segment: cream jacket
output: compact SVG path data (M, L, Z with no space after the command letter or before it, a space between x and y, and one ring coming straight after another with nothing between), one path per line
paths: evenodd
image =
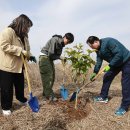
M30 55L30 48L28 38L26 38L24 39L25 43L25 49L24 48L23 44L20 38L16 35L14 30L12 28L8 27L9 28L5 28L0 35L0 70L2 70L8 72L17 73L21 73L22 71L23 63L21 57L21 53L23 49L26 50Z

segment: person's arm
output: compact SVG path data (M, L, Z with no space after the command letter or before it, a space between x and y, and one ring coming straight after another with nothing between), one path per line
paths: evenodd
M35 56L31 54L33 53L30 52L30 46L29 41L27 37L24 38L25 44L25 48L27 49L25 49L27 53L27 60L30 60L32 63L32 61L36 63L37 61Z
M94 81L95 76L97 75L101 67L103 60L99 55L97 51L96 53L97 53L96 65L95 65L93 73L90 75L90 80L93 81Z
M48 56L53 60L60 59L60 58L62 51L61 47L56 38L51 38L49 42L50 42L50 46L48 52Z
M13 45L12 40L14 34L11 29L8 28L2 32L0 39L0 45L1 49L5 52L13 55L20 56L21 53L23 49L22 48L22 47L17 46Z
M94 73L96 73L96 75L99 71L101 67L103 60L98 54L97 52L97 55L96 64L94 68Z
M108 44L108 48L114 56L113 55L111 62L110 60L109 66L112 67L120 65L122 62L123 64L123 60L121 48L119 48L119 46L113 42L110 44Z

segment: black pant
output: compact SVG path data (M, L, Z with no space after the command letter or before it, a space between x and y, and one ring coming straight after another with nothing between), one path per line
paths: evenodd
M13 87L15 87L15 91L16 99L23 103L27 101L27 100L24 96L24 76L23 72L21 73L15 73L7 72L0 70L0 79L1 95L1 106L3 110L10 110L11 106L12 108L13 92Z
M122 100L121 107L125 109L126 110L128 110L128 108L130 105L130 60L128 60L124 65L119 68L115 68L114 70L111 70L104 75L103 84L100 95L102 98L107 98L108 96L108 92L111 84L116 75L121 71L122 71L121 86L122 84Z

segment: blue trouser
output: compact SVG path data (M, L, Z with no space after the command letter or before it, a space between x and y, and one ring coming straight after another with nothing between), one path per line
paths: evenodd
M125 109L126 110L128 110L128 108L130 104L130 60L128 61L120 67L118 68L112 69L104 75L102 88L101 91L100 95L102 98L106 98L108 97L108 93L111 83L116 75L121 71L122 71L122 77L121 81L122 87L122 100L121 107Z

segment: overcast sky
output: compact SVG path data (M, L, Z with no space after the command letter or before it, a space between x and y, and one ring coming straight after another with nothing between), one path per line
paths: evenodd
M100 37L98 38L108 37L112 37L117 39L120 41L130 50L130 0L107 0L109 1L103 0L0 0L0 31L1 31L12 22L12 20L21 14L25 14L30 17L30 18L33 22L34 26L31 29L29 35L29 39L32 53L38 57L40 50L46 43L51 37L52 35L57 34L63 35L68 32L72 32L74 34L75 38L74 44L75 43L83 43L85 48L89 47L86 44L86 40L90 35L94 35Z

